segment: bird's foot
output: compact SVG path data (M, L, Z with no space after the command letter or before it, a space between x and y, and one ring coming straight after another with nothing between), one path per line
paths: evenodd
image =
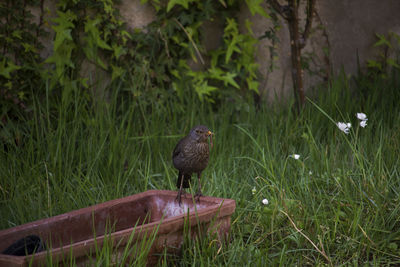
M178 202L178 203L180 207L182 202L181 197L181 192L179 191L175 200Z
M200 197L204 195L201 193L203 192L199 191L194 195L196 196L194 196L197 202L200 202Z

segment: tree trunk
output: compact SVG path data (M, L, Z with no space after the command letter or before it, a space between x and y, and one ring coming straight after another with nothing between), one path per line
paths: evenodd
M297 0L289 0L289 8L290 16L289 14L288 19L291 47L291 52L292 74L293 88L297 110L299 113L305 102L304 88L303 83L303 73L301 63L301 52L302 46L300 38L299 25L298 9L298 5Z
M305 46L311 30L313 17L315 10L315 4L316 0L306 0L306 23L303 31L300 33L299 26L299 16L298 12L299 8L300 0L287 0L287 5L282 5L276 0L267 0L267 3L284 19L288 22L290 37L291 52L292 74L293 87L297 111L300 112L305 103L305 97L303 81L303 72L301 64L301 51Z

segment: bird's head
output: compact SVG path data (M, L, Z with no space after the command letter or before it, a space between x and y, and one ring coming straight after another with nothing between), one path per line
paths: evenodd
M191 138L192 138L198 142L207 142L207 138L213 134L206 126L202 125L198 125L198 126L193 127L190 132L190 134Z

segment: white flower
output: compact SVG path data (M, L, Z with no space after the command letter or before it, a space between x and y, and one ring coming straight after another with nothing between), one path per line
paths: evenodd
M309 175L312 175L313 174L312 171L309 171Z
M263 199L262 202L264 205L268 205L269 203L268 199Z
M364 128L365 126L366 128L367 122L366 120L362 120L361 122L360 120L360 126Z
M338 122L337 125L338 128L346 134L348 134L351 127L351 123Z
M362 113L357 113L356 115L359 120L361 120L360 122L360 126L364 128L365 126L366 128L368 118L367 118L366 114Z
M367 121L368 119L366 115L367 114L361 113L357 113L356 115L359 120L363 121Z
M253 187L252 192L253 195L255 195L257 191L255 187Z
M297 160L301 157L300 156L299 154L293 154L288 156L291 157L295 159L296 160Z

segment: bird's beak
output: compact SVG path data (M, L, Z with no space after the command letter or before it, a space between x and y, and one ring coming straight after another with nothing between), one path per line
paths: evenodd
M213 147L213 135L215 134L210 131L207 132L207 137L210 136L210 140L211 150Z

